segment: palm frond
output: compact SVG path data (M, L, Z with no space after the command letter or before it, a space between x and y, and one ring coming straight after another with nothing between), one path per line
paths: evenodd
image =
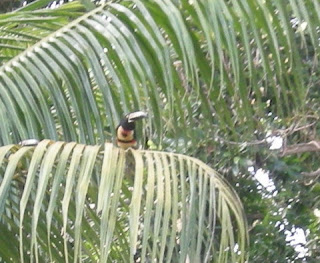
M0 97L2 105L0 115L7 120L5 127L0 127L7 132L0 137L1 144L12 143L30 137L58 139L94 144L103 142L106 138L110 139L110 133L119 120L119 115L135 109L147 109L152 112L149 125L161 144L163 133L174 138L192 137L194 131L185 129L187 125L197 127L200 118L207 119L201 127L210 131L213 123L217 123L227 136L234 136L236 132L235 124L246 124L247 135L253 134L254 124L267 111L283 117L294 109L300 109L307 90L308 76L302 74L301 66L304 62L300 44L306 44L309 40L317 58L319 33L316 29L319 17L315 10L320 9L316 1L280 3L276 1L214 1L182 1L178 4L170 1L153 1L143 2L136 0L132 2L107 3L66 24L66 13L70 14L68 6L51 12L44 10L34 11L30 14L17 12L0 18L5 48L3 56L11 59L0 68ZM50 13L45 27L36 21L46 13ZM30 31L32 25L37 25L36 29ZM79 6L75 3L70 8L75 8ZM12 42L7 38L18 38ZM15 27L20 18L19 28ZM298 24L297 30L292 23Z
M6 63L11 59L17 56L25 50L33 46L43 38L59 29L77 17L83 15L84 11L84 7L77 2L71 2L63 5L59 8L55 9L43 9L37 10L36 7L44 5L49 1L41 1L44 3L37 1L17 11L0 15L0 66Z
M5 230L12 245L10 251L19 251L18 262L44 262L48 257L51 261L66 262L83 259L106 262L110 260L115 261L131 261L135 258L141 258L142 262L148 262L156 260L160 262L185 262L188 258L189 262L245 262L248 239L246 221L241 203L235 193L219 174L197 159L178 154L162 152L130 150L126 152L107 143L103 147L43 140L36 147L9 145L0 148L1 173L0 202L1 234ZM6 241L0 237L0 256L6 261L7 250Z

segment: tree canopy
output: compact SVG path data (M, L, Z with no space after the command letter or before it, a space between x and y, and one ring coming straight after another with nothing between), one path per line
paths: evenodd
M318 67L320 6L317 0L267 1L223 0L183 1L160 0L146 1L110 1L93 7L76 1L63 4L55 9L44 8L51 1L39 0L14 11L0 16L0 145L11 145L30 138L80 143L84 145L101 145L114 138L114 128L123 114L138 109L147 110L151 116L144 125L137 126L141 146L147 141L149 148L193 156L201 160L220 173L239 195L248 221L250 240L249 254L252 263L268 259L272 262L296 262L304 260L315 263L319 258L319 169L318 165L319 71ZM305 234L307 240L300 245L301 255L291 239L297 229ZM261 184L257 179L257 173L268 175L270 188ZM282 140L279 149L272 150L273 140Z

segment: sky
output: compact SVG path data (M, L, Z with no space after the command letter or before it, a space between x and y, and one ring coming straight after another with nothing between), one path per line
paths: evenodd
M297 253L297 257L303 259L308 255L308 250L306 246L307 242L307 237L308 233L301 228L297 227L293 225L291 231L287 230L284 232L286 236L286 241L294 248ZM273 181L269 176L269 172L261 168L255 170L253 166L249 166L248 169L249 173L253 175L260 185L266 190L266 194L262 194L264 198L269 198L278 194L278 191ZM270 136L266 138L266 139L269 144L269 150L280 150L283 144L283 139L279 136ZM277 222L274 227L278 227L279 231L283 230L285 226L289 224L288 220L285 217L282 222ZM319 211L319 218L320 216L320 209Z

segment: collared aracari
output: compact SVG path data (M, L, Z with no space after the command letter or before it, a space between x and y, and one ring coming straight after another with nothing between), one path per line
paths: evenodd
M135 136L135 121L147 117L147 113L142 111L138 111L127 114L123 119L122 119L116 129L116 133L117 141L116 139L117 146L123 149L127 149L131 147L134 148L137 146L137 142Z

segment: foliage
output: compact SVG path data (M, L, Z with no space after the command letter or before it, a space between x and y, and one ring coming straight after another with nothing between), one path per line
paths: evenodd
M225 176L229 183L234 186L244 203L251 231L251 258L254 263L271 258L275 262L290 262L299 260L297 254L286 240L285 231L297 226L311 232L308 236L309 255L306 260L317 260L319 248L319 218L313 214L318 206L317 177L306 183L302 172L309 172L317 169L317 155L308 153L297 156L281 156L277 151L271 152L265 138L271 134L285 138L285 145L308 141L317 138L318 130L319 71L317 65L319 53L319 33L320 7L317 0L285 1L206 0L198 1L112 1L86 13L76 2L63 5L58 10L23 10L0 17L1 34L5 48L1 49L2 66L0 70L0 145L16 143L22 139L32 138L71 141L87 144L99 144L112 139L115 126L122 114L135 109L147 109L150 114L146 130L138 127L139 139L148 136L151 147L191 155L201 159ZM247 172L252 166L255 172L261 169L268 172L275 185L274 193L270 193L255 180L254 173ZM39 15L45 18L45 24L39 23ZM67 16L73 14L70 21Z
M73 143L43 141L36 147L8 145L0 148L0 159L3 175L0 191L0 214L2 218L1 231L6 229L6 238L0 239L0 256L6 262L44 262L48 258L53 262L86 260L106 262L110 261L125 262L134 257L141 258L141 262L152 261L185 262L187 258L193 262L215 261L222 262L235 261L245 262L247 235L243 210L239 199L226 182L208 166L196 159L172 153L131 150L127 153L106 142L103 148L99 146L89 146ZM8 253L8 241L13 246L9 250L21 253Z
M18 7L19 5L20 7L21 1L19 0L4 0L0 2L0 12L3 13L10 11L14 10L13 9Z

